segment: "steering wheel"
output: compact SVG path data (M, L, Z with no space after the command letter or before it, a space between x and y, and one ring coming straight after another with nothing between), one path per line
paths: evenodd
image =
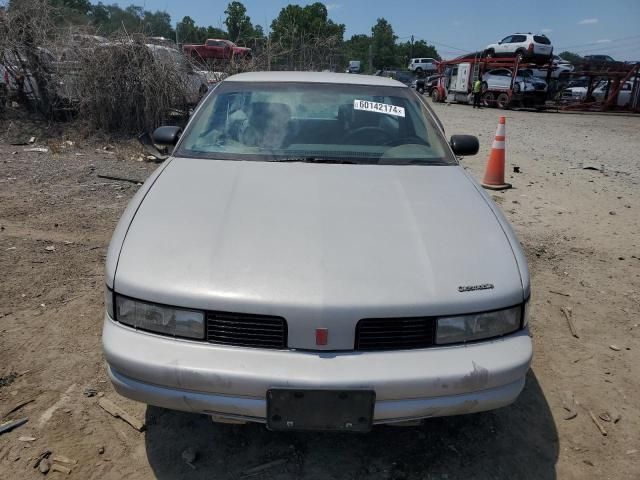
M342 141L346 143L350 140L352 140L359 135L367 134L376 135L382 135L386 137L387 141L392 141L392 135L387 131L379 127L373 126L363 126L355 129L349 132L343 137ZM385 143L381 141L380 145L385 145Z
M389 146L393 147L402 145L407 144L415 144L427 146L430 146L430 144L422 138L416 135L410 135L396 139L394 139L384 144L385 146Z

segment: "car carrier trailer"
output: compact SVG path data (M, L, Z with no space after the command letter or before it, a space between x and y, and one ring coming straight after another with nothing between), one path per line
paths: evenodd
M539 109L545 108L547 97L547 91L521 91L516 83L516 78L519 71L526 69L535 69L546 72L546 84L550 85L553 71L556 67L549 63L543 65L522 61L518 58L486 58L480 52L472 55L462 56L452 60L442 61L439 65L438 73L442 75L431 96L435 102L443 102L472 103L473 99L472 91L474 82L488 72L495 69L508 69L511 73L510 85L504 86L490 86L483 82L482 87L482 104L489 107L508 108L516 106L531 107Z

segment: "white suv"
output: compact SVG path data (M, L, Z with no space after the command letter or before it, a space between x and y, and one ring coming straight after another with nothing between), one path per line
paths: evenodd
M507 36L497 43L488 45L484 51L486 58L499 57L519 57L520 60L527 59L534 59L549 60L553 52L553 48L549 39L544 35L536 35L529 33L518 33Z
M437 68L438 61L433 58L412 58L408 66L408 70L417 73L427 72L429 73L436 72Z

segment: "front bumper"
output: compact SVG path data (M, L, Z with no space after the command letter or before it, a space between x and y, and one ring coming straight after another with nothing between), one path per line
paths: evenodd
M522 390L532 355L532 345L526 329L501 339L459 346L385 352L319 352L266 350L223 346L173 339L136 331L115 322L107 316L104 323L103 344L110 377L117 392L131 399L166 408L260 422L266 422L266 391L273 387L332 389L373 389L376 393L374 423L390 423L422 418L470 413L498 408L512 403Z

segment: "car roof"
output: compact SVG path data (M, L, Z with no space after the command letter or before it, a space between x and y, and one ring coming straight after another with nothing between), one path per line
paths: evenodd
M224 82L256 82L283 83L287 82L308 83L351 84L350 85L384 86L408 88L405 84L386 77L368 75L322 72L300 72L278 71L273 71L269 72L252 72L242 73L231 76L224 80Z

